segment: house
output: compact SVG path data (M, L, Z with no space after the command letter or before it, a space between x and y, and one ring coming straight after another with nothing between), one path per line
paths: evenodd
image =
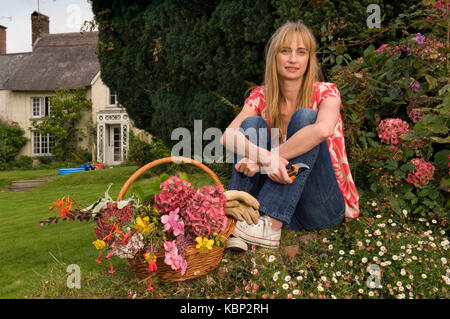
M119 104L116 94L112 91L102 82L97 54L98 32L72 33L65 33L53 34L49 33L49 16L34 11L31 15L32 25L32 52L6 54L6 27L0 25L0 121L18 125L25 130L25 136L30 140L23 148L18 156L23 155L32 157L47 156L51 155L51 148L54 138L50 135L44 136L38 132L31 129L31 122L47 116L51 113L50 99L59 88L74 88L81 86L87 89L86 97L92 101L92 110L84 114L78 126L87 138L77 142L78 147L91 151L93 160L106 165L118 165L126 158L129 148L129 136L130 130L150 142L149 135L133 126L124 107Z

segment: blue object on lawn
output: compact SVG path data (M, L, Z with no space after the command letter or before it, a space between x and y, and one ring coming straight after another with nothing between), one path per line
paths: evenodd
M88 166L89 167L91 166L88 164L83 164L82 166L71 168L67 168L59 169L59 175L63 175L72 173L79 172L87 170Z

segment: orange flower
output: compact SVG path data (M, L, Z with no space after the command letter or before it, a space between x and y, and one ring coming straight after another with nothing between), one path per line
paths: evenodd
M111 230L119 234L123 232L118 228L117 224L114 224L113 226L113 230Z
M72 202L69 196L66 196L59 199L52 203L55 204L49 208L51 212L55 207L56 206L59 212L59 215L62 219L62 217L66 217L71 211L72 207Z

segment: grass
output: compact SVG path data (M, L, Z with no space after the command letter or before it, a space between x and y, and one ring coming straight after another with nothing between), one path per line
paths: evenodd
M92 223L68 222L62 222L57 225L53 224L42 228L37 226L38 222L56 214L49 211L49 207L57 199L68 194L77 201L84 208L103 195L109 183L113 183L110 193L111 197L116 198L124 182L136 171L137 167L119 167L117 168L76 173L60 176L55 175L58 170L22 171L1 172L0 177L6 186L11 180L20 179L30 179L46 176L54 175L45 185L27 192L0 192L0 205L2 209L0 215L0 261L0 298L21 298L35 296L37 288L44 282L51 278L53 273L66 268L70 264L78 264L86 274L99 272L103 271L94 261L96 253L91 244L95 237ZM134 187L139 185L144 188L151 182L151 174L141 176L132 186L129 191ZM199 183L210 183L207 176L199 176Z
M92 223L66 222L38 227L36 223L56 214L47 210L54 200L68 194L79 202L81 206L88 205L102 195L109 183L113 183L110 193L111 197L116 198L123 184L138 167L121 167L104 170L78 173L52 177L47 184L28 192L0 192L0 242L0 298L323 298L448 298L449 270L448 236L445 229L434 221L418 220L407 215L395 216L379 210L376 200L361 201L361 217L331 229L309 232L283 231L281 247L275 250L252 247L245 253L225 251L223 260L217 269L204 276L188 281L174 283L168 282L153 282L155 289L149 292L146 283L136 281L127 261L114 258L115 274L108 274L109 263L96 264L97 252L91 244L95 239ZM16 176L22 179L53 175L55 170L44 171L0 172L0 180L10 180ZM81 288L68 289L67 284L70 274L66 270L70 264L77 264L81 270ZM152 176L148 174L138 179L133 185L144 188L152 182ZM210 178L204 174L194 173L199 186L212 183ZM371 288L370 281L381 286Z
M12 181L18 180L33 179L37 179L42 177L51 176L56 176L58 173L58 169L41 169L37 170L28 170L6 171L0 171L0 191L10 185Z

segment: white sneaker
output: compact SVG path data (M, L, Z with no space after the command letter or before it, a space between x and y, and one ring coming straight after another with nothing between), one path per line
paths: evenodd
M239 252L244 252L248 250L248 248L247 243L240 238L238 237L230 236L226 242L225 246L225 250L226 249Z
M271 229L272 224L270 216L266 215L259 218L258 224L248 225L245 221L241 221L237 222L233 235L240 238L246 242L252 244L268 248L276 248L279 246L281 234L281 230L275 231Z

